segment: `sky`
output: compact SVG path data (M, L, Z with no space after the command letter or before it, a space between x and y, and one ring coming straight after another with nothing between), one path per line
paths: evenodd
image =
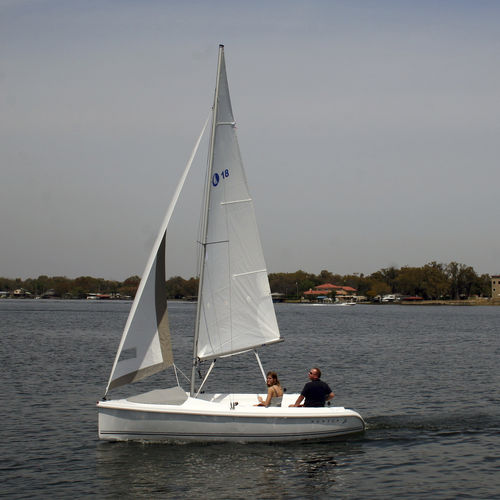
M313 0L239 1L133 0L0 0L0 276L24 279L41 275L75 277L87 275L117 280L142 273L168 204L213 101L218 44L224 44L230 90L241 152L256 210L269 273L298 271L369 274L386 267L423 266L430 261L471 265L478 273L500 274L500 166L500 1ZM169 230L167 277L196 275L196 241L206 147L203 143Z

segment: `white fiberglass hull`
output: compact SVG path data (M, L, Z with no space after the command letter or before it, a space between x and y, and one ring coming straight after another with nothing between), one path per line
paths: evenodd
M203 399L187 398L182 404L167 404L131 401L126 399L98 402L99 422L99 438L106 440L128 440L178 442L276 442L329 439L364 432L365 424L359 413L342 407L306 408L287 407L297 399L298 394L284 395L282 407L255 407L257 400L257 394L234 394L232 395L201 395ZM231 402L239 403L231 410Z

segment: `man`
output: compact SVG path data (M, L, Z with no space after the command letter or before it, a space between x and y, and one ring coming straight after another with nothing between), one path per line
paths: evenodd
M312 368L309 372L309 378L310 382L306 383L300 395L294 404L290 405L292 407L297 407L302 406L301 402L305 399L304 407L325 407L325 402L331 400L334 396L334 394L328 385L324 382L320 380L321 372L319 368Z

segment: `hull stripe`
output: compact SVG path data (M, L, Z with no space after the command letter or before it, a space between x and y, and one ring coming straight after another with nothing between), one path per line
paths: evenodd
M100 431L100 435L119 435L167 437L175 438L179 439L184 438L223 438L227 437L243 439L247 438L263 438L267 439L289 437L296 437L299 435L302 437L322 437L347 433L364 432L364 427L357 427L355 428L349 428L336 431L305 432L295 433L263 434L247 434L225 433L184 433L154 432L132 431Z

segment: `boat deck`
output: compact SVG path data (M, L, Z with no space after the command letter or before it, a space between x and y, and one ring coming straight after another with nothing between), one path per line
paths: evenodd
M154 390L125 399L101 401L97 405L102 408L156 412L193 414L201 412L207 414L218 415L231 413L235 416L285 416L290 417L323 416L339 416L354 415L359 416L356 412L339 406L327 406L320 408L288 407L298 399L299 394L284 394L281 407L267 407L258 406L258 396L265 398L267 393L201 394L196 398L192 398L178 386L173 388Z

